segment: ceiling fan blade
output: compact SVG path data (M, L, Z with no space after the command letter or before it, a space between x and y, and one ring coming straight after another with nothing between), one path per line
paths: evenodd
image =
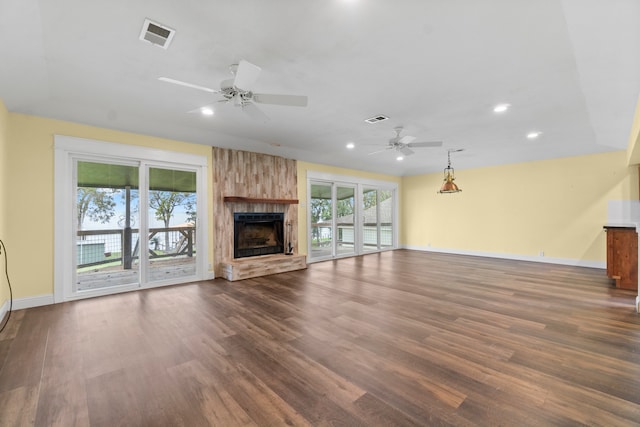
M416 138L417 137L406 135L408 136L404 136L399 139L398 142L404 144L408 144L415 140Z
M159 77L158 80L169 83L178 85L195 89L205 91L211 93L218 93L219 91L214 89L189 83L174 79L166 77Z
M237 68L235 77L234 82L235 87L244 91L250 91L255 83L261 71L261 68L245 60L240 60Z
M215 112L214 105L210 104L206 105L187 111L188 114L192 114L196 113L199 114L212 115L210 114L206 114L205 112L206 110L210 110Z
M439 147L443 145L443 141L430 141L428 142L414 142L406 144L409 147Z
M253 94L252 99L256 102L266 104L270 104L288 106L293 106L306 107L308 103L308 99L307 96L293 95L264 94L263 94Z
M406 146L403 146L397 149L405 155L410 155L414 154L414 152Z
M269 117L261 110L254 104L249 102L242 105L242 110L251 118L255 120L265 122L269 120Z
M384 149L379 150L369 153L368 154L368 155L372 155L380 153L388 150L394 147L387 147Z

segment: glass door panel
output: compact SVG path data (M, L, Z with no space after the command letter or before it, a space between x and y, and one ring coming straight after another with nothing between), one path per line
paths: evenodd
M147 281L152 282L170 280L180 277L196 276L196 230L197 218L196 189L196 172L153 167L149 167L147 219L149 236L145 240L148 253Z
M379 241L381 250L394 247L393 224L393 209L394 207L393 192L389 190L378 190L379 210L378 208L379 216L379 234L380 238Z
M356 243L355 236L355 187L336 186L336 229L337 233L336 238L336 255L350 255L355 254Z
M137 244L139 235L137 227L139 211L138 166L84 161L78 160L75 164L75 246L75 291L84 291L140 283L139 264L137 257L133 256L132 248Z
M310 203L311 224L310 231L310 258L324 258L333 256L333 211L332 188L332 184L316 183L311 183L310 188L311 192Z
M363 209L362 214L363 220L362 224L363 246L363 252L378 251L379 243L378 214L378 191L374 188L363 188Z

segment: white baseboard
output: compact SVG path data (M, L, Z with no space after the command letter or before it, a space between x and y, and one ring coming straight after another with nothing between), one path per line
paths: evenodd
M497 253L478 251L471 251L454 249L427 247L419 246L403 245L402 248L406 249L422 251L463 255L486 257L512 260L536 262L573 266L588 267L593 268L606 269L606 261L594 261L570 259L541 256L533 256L514 254Z
M0 308L0 323L3 320L9 309L10 303L9 299L8 298ZM1 327L1 323L0 325Z
M17 310L35 307L54 304L54 299L53 294L44 294L46 295L32 296L34 297L17 298L13 300L13 310Z
M53 294L43 295L32 297L14 299L11 309L12 311L47 305L50 305L54 303ZM9 310L11 304L8 298L0 308L0 322L4 318Z

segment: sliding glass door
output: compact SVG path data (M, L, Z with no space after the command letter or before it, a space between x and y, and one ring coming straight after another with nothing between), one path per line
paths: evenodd
M97 289L139 284L139 263L137 258L133 259L131 249L133 244L138 242L139 233L136 227L139 222L139 196L138 181L139 169L138 164L77 160L75 172L75 216L76 221L75 242L75 251L76 291L87 291Z
M196 218L197 210L196 187L196 173L192 171L149 167L149 185L147 211L149 227L148 231L147 248L148 281L153 282L196 275Z
M208 255L206 190L207 186L207 157L61 136L56 136L55 211L55 257L54 300L58 302L144 288L188 282L207 278Z
M362 204L363 214L363 252L377 251L394 247L394 240L393 214L395 205L392 191L375 188L365 187L363 190Z
M362 224L363 246L363 252L377 251L379 248L379 241L380 239L379 230L377 226L379 217L378 204L378 191L374 188L364 188L363 191L362 216L363 220Z
M356 205L355 196L355 186L350 186L341 184L337 184L335 194L336 216L336 227L337 233L336 240L335 255L339 256L354 255L356 247L355 209Z
M75 209L77 221L76 240L76 291L87 291L102 288L114 288L131 285L137 286L145 282L159 282L196 275L196 220L197 214L196 171L156 167L139 163L135 164L78 160L76 162L76 194ZM141 199L144 204L147 217L141 222ZM141 171L145 178L139 179ZM146 183L141 189L140 182Z
M334 234L334 226L333 221L334 215L333 192L333 188L332 184L322 183L317 182L310 185L310 201L309 205L311 222L310 229L310 257L317 259L329 258L333 256Z
M383 187L379 185L370 185L337 181L313 179L308 180L309 214L308 258L310 262L355 255L395 248L397 246L395 218L397 209L395 197L396 190L393 186Z

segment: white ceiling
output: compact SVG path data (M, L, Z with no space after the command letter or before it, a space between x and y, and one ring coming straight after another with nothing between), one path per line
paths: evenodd
M463 152L452 154L452 164L458 169L626 149L640 86L640 1L636 0L317 0L138 0L89 1L85 0L1 0L0 5L0 97L10 111L36 115L203 144L261 152L308 161L403 176L437 171L445 168L447 149L465 148ZM259 105L271 119L266 123L250 119L240 108L216 102L221 96L158 81L163 76L217 89L221 80L232 77L227 68L242 58L263 68L255 88L257 92L307 95L310 103L305 108ZM415 135L418 141L443 140L442 148L421 148L399 163L393 151L367 155L386 146L395 126L404 126L404 135ZM145 17L177 30L171 46L166 50L138 40ZM216 114L209 118L190 112L204 105L213 105ZM383 113L391 119L370 125L364 119ZM498 103L509 103L512 107L500 116L491 110ZM528 140L525 135L534 129L543 132L537 140ZM344 148L349 140L357 145L352 151Z

